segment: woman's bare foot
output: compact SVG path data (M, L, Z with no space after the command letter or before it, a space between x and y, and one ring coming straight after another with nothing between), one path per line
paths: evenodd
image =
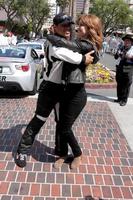
M59 157L59 159L55 161L54 166L54 168L58 169L61 168L67 157L68 156L63 156L65 157Z
M75 169L79 167L81 163L82 159L82 156L77 156L79 157L75 157L72 162L71 165L71 169Z

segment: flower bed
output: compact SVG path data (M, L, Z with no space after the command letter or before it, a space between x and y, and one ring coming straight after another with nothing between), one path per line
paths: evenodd
M86 70L86 79L87 83L94 83L101 84L114 83L115 81L115 73L110 70L106 67L100 63L95 63L97 64L92 64L88 65L87 69Z

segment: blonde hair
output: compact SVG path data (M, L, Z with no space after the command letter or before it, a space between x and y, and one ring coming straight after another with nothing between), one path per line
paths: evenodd
M86 26L88 31L87 34L87 39L89 39L92 43L96 45L96 46L99 51L102 47L103 36L102 29L102 23L100 18L95 15L91 14L88 15L84 14L80 16L77 22L80 25Z

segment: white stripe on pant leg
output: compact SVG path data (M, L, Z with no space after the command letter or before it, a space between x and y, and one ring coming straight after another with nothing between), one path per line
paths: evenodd
M43 117L39 115L36 115L37 118L45 122L47 118Z

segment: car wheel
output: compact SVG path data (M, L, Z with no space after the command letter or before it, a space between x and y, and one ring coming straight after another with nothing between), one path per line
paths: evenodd
M36 74L34 83L33 90L28 93L31 95L35 95L37 92L37 72Z

